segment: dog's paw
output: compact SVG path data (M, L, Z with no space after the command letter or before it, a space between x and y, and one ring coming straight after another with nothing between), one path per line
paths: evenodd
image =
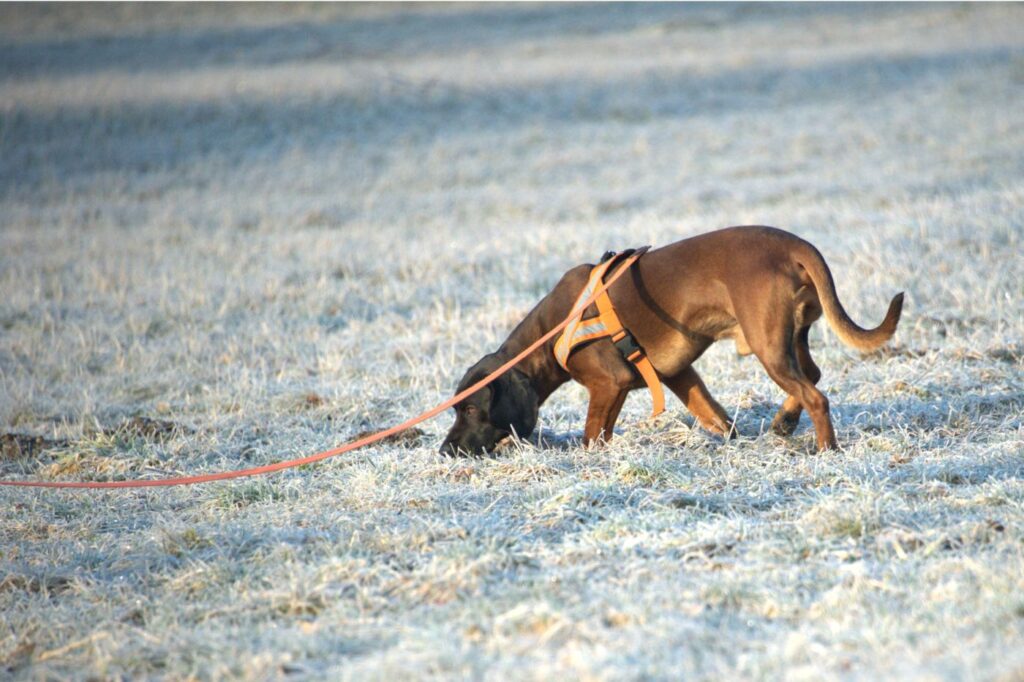
M722 437L729 440L737 437L736 429L733 423L729 420L723 421L719 419L702 419L698 418L697 422L703 429L711 433Z
M799 422L800 416L800 412L792 413L784 412L780 410L773 420L771 427L772 432L777 435L787 437L792 435L795 431Z

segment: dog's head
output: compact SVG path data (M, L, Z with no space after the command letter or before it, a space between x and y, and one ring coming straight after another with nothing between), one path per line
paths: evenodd
M523 372L513 368L481 390L455 405L456 420L441 446L441 453L448 455L468 454L476 456L493 452L498 444L512 434L525 438L531 434L537 422L539 399L528 378ZM460 381L456 393L460 392L479 381L500 366L501 360L490 354L470 368Z

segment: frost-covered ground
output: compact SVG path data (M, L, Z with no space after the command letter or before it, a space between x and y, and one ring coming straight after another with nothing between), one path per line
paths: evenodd
M493 347L566 268L614 248L669 241L735 223L773 223L811 239L827 256L854 319L875 325L894 292L909 294L895 346L863 359L818 325L811 338L844 451L817 455L807 418L790 441L763 432L782 396L757 362L722 343L697 363L712 392L736 417L742 437L727 444L696 429L678 401L655 425L644 422L649 398L639 391L628 400L614 444L588 453L579 446L586 394L576 385L560 390L542 410L543 445L524 444L495 459L451 461L435 454L450 417L429 422L421 435L275 476L182 489L118 492L0 491L0 677L422 677L510 679L849 678L1021 679L1024 674L1024 12L1020 5L578 6L0 6L0 432L43 437L32 442L5 437L0 472L5 478L98 479L220 471L311 453L412 415L448 396L465 367Z

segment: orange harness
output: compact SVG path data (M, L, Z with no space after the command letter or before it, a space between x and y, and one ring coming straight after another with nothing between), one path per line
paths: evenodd
M556 342L554 348L554 355L560 366L568 371L567 362L572 352L582 344L608 335L624 358L634 366L649 388L653 401L652 418L664 411L664 395L660 381L650 361L630 332L623 327L606 291L601 291L594 302L598 310L598 316L582 319L584 309L594 291L601 287L606 272L621 258L630 255L629 251L620 254L608 256L592 269L588 282L574 304L570 315L572 319Z

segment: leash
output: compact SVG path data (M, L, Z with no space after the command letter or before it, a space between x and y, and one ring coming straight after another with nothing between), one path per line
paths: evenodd
M9 481L0 481L0 486L78 489L101 489L181 486L267 474L316 462L366 446L408 429L439 414L480 390L509 370L561 331L590 305L639 259L651 247L645 246L636 250L611 277L584 301L577 303L564 320L516 356L476 383L446 401L423 413L406 421L374 434L338 447L300 458L257 467L192 476L160 479L141 479L99 482Z

